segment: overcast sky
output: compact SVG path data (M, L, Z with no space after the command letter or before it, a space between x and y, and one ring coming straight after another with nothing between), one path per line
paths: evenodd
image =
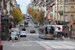
M30 2L30 0L16 0L19 5L20 3L20 7L23 15L24 14L26 13L27 6Z

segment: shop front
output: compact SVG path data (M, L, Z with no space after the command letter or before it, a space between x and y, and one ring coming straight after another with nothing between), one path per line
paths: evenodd
M9 26L8 28L9 24L9 16L8 15L4 15L2 18L1 23L1 40L7 40L8 38Z
M75 38L75 22L72 22L67 25L69 29L68 31L70 38Z
M71 35L72 38L75 38L75 24L72 24Z

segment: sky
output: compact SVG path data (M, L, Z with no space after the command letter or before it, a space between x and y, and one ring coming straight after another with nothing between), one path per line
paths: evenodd
M27 6L30 2L30 0L16 0L19 5L20 3L20 9L21 7L22 14L26 14L26 13L27 9L26 11L27 7Z

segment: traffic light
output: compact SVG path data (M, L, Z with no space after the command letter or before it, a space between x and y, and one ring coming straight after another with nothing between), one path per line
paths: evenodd
M11 22L9 27L11 30L12 26L12 25Z

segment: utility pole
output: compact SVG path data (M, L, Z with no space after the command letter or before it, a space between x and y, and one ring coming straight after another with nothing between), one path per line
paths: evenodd
M1 45L1 8L0 10L0 47Z

